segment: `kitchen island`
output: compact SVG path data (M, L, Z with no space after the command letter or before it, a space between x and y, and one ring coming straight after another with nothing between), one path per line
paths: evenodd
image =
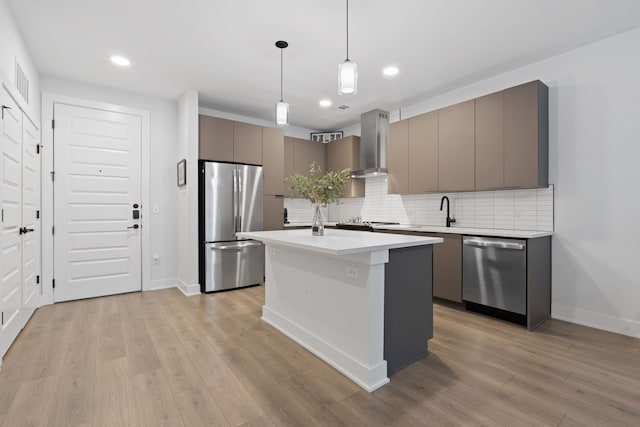
M310 229L237 233L239 237L259 240L265 242L265 302L262 319L309 350L370 392L386 384L393 373L426 356L428 348L427 342L433 333L432 284L432 245L443 241L439 238L373 233L332 229L325 230L325 236L312 236Z

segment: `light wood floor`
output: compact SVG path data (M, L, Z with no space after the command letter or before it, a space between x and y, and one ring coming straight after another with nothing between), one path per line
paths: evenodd
M389 384L369 395L329 366L260 320L265 288L257 287L226 293L187 298L174 289L65 303L39 309L5 357L0 376L0 424L7 426L124 426L128 425L165 426L251 425L256 426L497 425L609 426L640 425L640 340L552 320L533 333L514 325L437 304L435 310L435 335L427 358L394 375Z

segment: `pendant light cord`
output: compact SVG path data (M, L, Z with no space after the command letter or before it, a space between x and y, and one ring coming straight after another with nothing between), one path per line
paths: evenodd
M347 62L349 59L349 0L346 0L346 57Z
M281 100L279 101L283 101L283 48L280 48L281 52Z

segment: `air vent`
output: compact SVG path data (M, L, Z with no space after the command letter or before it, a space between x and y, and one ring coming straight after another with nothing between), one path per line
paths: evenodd
M340 105L339 107L338 105L338 109L345 110L350 108L349 106L345 105Z
M18 91L26 102L28 105L29 101L29 80L23 70L16 57L15 64L15 85Z

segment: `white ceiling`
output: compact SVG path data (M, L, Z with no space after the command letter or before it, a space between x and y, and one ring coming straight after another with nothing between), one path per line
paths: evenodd
M284 99L290 103L291 124L314 129L336 129L359 121L360 114L373 108L394 109L464 84L548 57L640 26L640 0L350 0L350 58L358 64L359 83L357 96L337 96L337 65L345 59L345 0L173 0L7 0L41 73L167 98L176 99L186 89L199 90L201 106L272 121L275 103L279 98L280 51L273 44L281 38L291 44L284 52ZM112 54L120 54L132 59L130 69L118 69L108 61ZM382 77L381 69L390 63L400 67L400 74L392 79ZM325 110L317 105L321 98L331 98L334 106ZM336 109L341 103L351 106L347 111Z

